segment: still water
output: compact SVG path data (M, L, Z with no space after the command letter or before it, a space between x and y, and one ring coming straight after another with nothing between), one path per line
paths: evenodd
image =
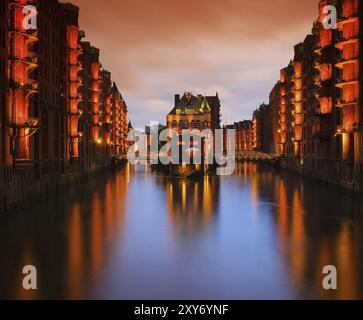
M336 299L363 298L363 211L361 202L311 181L303 181L294 175L286 175L255 164L247 163L238 165L234 176L222 177L207 177L200 180L173 180L151 172L148 167L132 168L128 166L116 173L107 175L87 185L77 187L70 193L37 205L30 211L16 213L0 220L0 298L21 299L241 299ZM22 268L26 265L35 265L38 272L38 291L26 292L22 286ZM334 265L338 270L338 291L326 292L322 286L323 277L322 270L325 265Z

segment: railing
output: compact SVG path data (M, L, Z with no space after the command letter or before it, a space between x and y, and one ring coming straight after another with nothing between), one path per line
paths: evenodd
M356 123L350 123L346 124L342 123L344 124L337 126L337 133L339 134L357 131L358 127L358 124Z
M355 60L359 58L358 54L354 54L354 55L348 57L344 57L343 53L340 53L336 59L337 64L338 63L347 62L353 60Z
M342 97L338 97L337 101L337 105L341 105L348 104L358 103L359 102L359 98L354 96L348 96L344 98Z
M327 116L332 114L333 110L332 108L322 108L319 106L317 107L316 107L314 111L315 115L320 116Z
M29 57L26 57L26 61L32 64L37 65L39 60L38 56L34 53L31 54L27 56Z
M338 134L342 134L357 131L358 128L358 124L356 123L350 123L346 124L342 123L344 124L338 125L336 127L336 133Z
M36 30L25 30L25 31L17 29L16 28L15 26L10 26L9 31L10 33L23 36L30 38L33 38L34 40L38 39L38 31Z
M32 91L37 92L39 87L39 83L35 80L33 80L29 79L27 84L25 85L26 89Z
M17 128L35 128L38 126L39 120L35 118L29 117L25 117L13 116L11 120L11 122L10 127Z
M337 83L344 83L348 82L357 81L359 80L359 73L351 73L349 74L341 75L337 77Z
M343 11L341 16L338 18L338 22L344 21L353 18L357 18L358 16L358 9L359 8L355 7L351 10L347 11Z
M353 40L358 40L358 34L355 35L351 35L347 37L341 32L339 33L338 34L336 39L337 41L337 43L341 43Z

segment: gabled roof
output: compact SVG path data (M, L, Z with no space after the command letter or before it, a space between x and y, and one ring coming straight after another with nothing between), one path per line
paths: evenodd
M207 112L211 110L211 108L208 102L206 97L204 97L204 99L200 108L201 112Z
M216 96L206 96L206 98L212 110L213 109L219 107L220 107L221 103L217 92Z
M215 98L219 101L218 97L207 97L201 95L195 96L188 92L187 92L179 99L169 115L175 115L180 112L183 113L188 113L192 111L194 115L195 114L202 114L211 110L211 105L209 101L209 100L214 103L216 102Z

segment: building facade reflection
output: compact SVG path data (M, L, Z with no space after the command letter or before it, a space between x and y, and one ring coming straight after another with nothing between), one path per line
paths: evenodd
M110 252L109 248L115 246L123 232L128 193L130 168L127 167L113 176L102 178L93 181L86 187L81 185L79 191L76 186L70 193L61 197L39 205L28 215L16 215L10 229L4 223L3 225L7 232L6 241L0 241L0 252L4 252L11 248L14 254L12 263L1 263L0 271L2 287L0 291L0 298L31 299L44 298L81 299L98 290ZM22 286L22 267L26 265L35 265L38 272L38 291L25 291ZM8 234L17 234L18 241L12 241Z
M115 177L106 179L100 187L92 190L91 197L89 202L75 202L72 206L69 225L70 231L68 268L66 272L69 278L69 290L72 294L71 299L80 299L88 292L96 292L99 288L98 284L103 280L105 265L107 261L109 252L108 247L116 244L123 231L127 201L130 170L130 166L126 166L123 170L117 172ZM90 283L91 287L87 287L85 283Z
M131 298L140 297L155 298L156 287L161 297L175 297L175 287L169 285L175 280L181 288L178 297L192 298L197 291L198 298L213 299L221 297L219 292L227 293L229 298L281 298L343 299L363 297L363 251L361 202L311 181L303 181L297 176L289 175L255 163L241 163L236 166L235 176L209 177L194 180L173 179L153 173L147 168L132 168L127 166L120 172L97 179L86 185L82 185L59 198L36 206L30 213L14 215L0 224L0 252L8 260L0 265L0 298L38 299ZM27 264L36 265L39 273L38 282L39 291L23 291L21 267ZM325 291L322 286L323 268L327 265L335 265L338 271L338 291Z
M278 174L271 172L271 170L258 167L259 175L254 174L257 164L248 164L241 164L238 172L247 173L252 181L252 186L257 183L257 188L253 186L253 192L259 192L258 201L267 201L272 204L270 212L276 224L276 230L279 240L279 252L276 252L287 266L292 283L301 285L295 287L298 296L308 296L314 299L353 299L363 296L363 277L360 272L363 268L363 253L360 249L363 243L362 232L362 220L359 202L353 201L351 197L329 189L324 185L318 184L314 181L303 182L297 177L282 173ZM328 265L334 265L338 271L338 291L328 291L323 288L322 283L324 276L321 270Z
M177 235L190 236L203 230L207 230L212 222L214 217L218 212L218 207L220 188L220 182L219 177L208 176L198 179L171 179L164 177L159 177L158 183L163 185L165 189L168 216L169 222L173 230Z

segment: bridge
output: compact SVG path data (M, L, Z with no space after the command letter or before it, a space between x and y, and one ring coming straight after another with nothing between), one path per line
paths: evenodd
M277 155L265 153L257 151L244 151L240 152L236 152L236 160L241 161L272 161L277 159L278 157ZM146 155L144 154L145 158L149 161L153 158L157 158L157 154L153 154L152 156L149 151ZM127 155L121 155L121 156L114 157L120 160L127 160Z
M244 151L240 152L236 152L236 159L240 161L271 161L276 160L277 156L273 154L269 154L257 151Z

